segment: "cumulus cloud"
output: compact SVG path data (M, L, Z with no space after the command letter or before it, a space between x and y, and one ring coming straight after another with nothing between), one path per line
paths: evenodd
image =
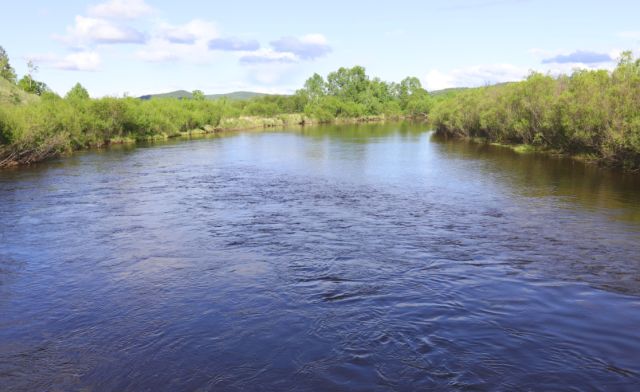
M52 64L55 68L67 70L88 71L94 71L98 69L101 63L101 56L96 52L91 51L87 52L79 52L70 54L66 56L59 61Z
M217 28L213 23L199 19L194 19L182 25L172 25L165 23L161 24L156 35L161 39L164 39L172 43L181 44L194 44L199 41L208 41L218 36Z
M73 71L94 71L98 70L101 64L101 58L98 52L92 51L81 51L69 54L65 56L60 56L53 54L38 55L30 56L29 59L39 64L43 64L52 68Z
M218 47L225 47L229 50L240 50L246 52L240 58L240 63L246 65L286 63L294 63L305 60L313 60L327 54L332 51L325 37L320 34L311 34L300 37L284 37L270 43L273 48L263 49L259 49L259 45L256 41L252 45L257 48L250 50L250 45L231 42L217 41L209 47L215 48Z
M276 63L293 63L298 61L297 56L292 53L286 52L280 52L274 51L270 49L263 49L247 54L243 55L240 59L241 64L253 64Z
M283 53L290 53L303 60L312 60L326 55L331 52L331 48L323 35L319 34L310 34L300 37L284 37L270 43L275 51Z
M431 70L423 79L425 85L428 90L437 90L458 87L474 87L492 84L522 80L529 74L530 70L509 64L494 64L490 65L480 65L457 69L447 72L442 72L438 70Z
M422 79L427 90L440 90L449 88L456 87L456 81L453 75L434 69L428 72L426 76Z
M593 64L604 63L609 62L614 60L609 54L605 53L601 53L589 51L576 51L569 54L563 54L541 60L543 64Z
M260 45L258 41L254 40L248 40L244 41L237 38L218 38L210 41L208 45L210 49L214 50L231 51L256 51L260 49Z
M217 37L218 33L214 24L210 22L198 19L195 19L183 25L176 25L162 24L152 35L152 37L143 48L136 53L136 57L144 61L152 62L185 61L197 63L206 63L211 61L213 57L208 48L209 42Z
M67 34L64 36L57 36L58 39L72 46L84 46L94 44L119 44L124 43L137 44L141 44L145 42L146 38L144 34L131 27L117 24L103 19L80 16L76 16L74 25L67 28Z
M88 10L89 15L100 18L116 18L133 19L150 14L153 10L153 8L147 4L146 4L144 0L113 0L91 6Z
M169 29L164 32L163 36L168 42L176 44L193 44L196 40L196 36L192 33L186 30L182 29Z

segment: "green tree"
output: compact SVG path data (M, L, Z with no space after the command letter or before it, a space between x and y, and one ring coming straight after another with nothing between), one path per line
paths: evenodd
M369 85L369 79L364 68L360 66L355 66L351 68L346 68L342 67L336 71L331 73L327 77L327 88L328 94L347 100L357 102L360 95L368 89Z
M1 77L15 84L17 77L15 71L11 65L9 59L8 55L5 50L1 45L0 48L0 77Z
M26 75L19 80L17 85L26 92L38 95L42 95L45 92L49 91L48 86L43 82L37 81L33 79L30 75Z
M90 98L88 91L79 83L76 83L67 93L65 96L65 99L70 99L85 100Z
M194 90L192 93L192 99L198 101L204 101L205 99L205 95L203 91L199 90Z
M406 109L411 98L420 99L427 95L427 91L423 89L421 83L418 78L414 77L407 77L401 81L398 85L395 85L396 94L400 102L402 109Z
M303 90L307 97L309 101L313 102L317 102L320 98L326 95L326 84L323 77L316 73L305 82Z

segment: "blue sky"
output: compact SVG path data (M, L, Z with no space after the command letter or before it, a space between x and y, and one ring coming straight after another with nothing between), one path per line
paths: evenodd
M155 93L181 89L201 89L208 93L248 90L275 93L289 93L301 86L306 78L315 72L325 75L341 66L365 65L369 74L395 82L407 76L418 76L428 89L477 85L522 79L532 70L552 73L569 72L576 68L612 68L620 51L631 50L640 55L640 1L627 0L548 1L544 0L439 0L378 2L364 1L211 1L109 0L52 2L25 0L4 5L0 18L0 44L7 50L18 73L25 74L27 61L31 60L40 67L35 78L45 81L55 92L64 93L79 80L94 96Z

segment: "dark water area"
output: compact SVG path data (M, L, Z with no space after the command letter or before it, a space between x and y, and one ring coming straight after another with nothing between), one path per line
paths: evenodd
M550 156L518 154L504 148L439 139L420 124L382 124L317 127L286 131L242 132L199 140L90 152L28 168L0 171L0 391L382 391L447 390L638 390L640 385L640 178Z

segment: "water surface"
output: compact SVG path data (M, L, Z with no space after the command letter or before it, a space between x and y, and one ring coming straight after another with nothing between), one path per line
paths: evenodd
M0 390L15 391L246 391L327 391L496 390L637 390L640 380L640 178L543 155L520 155L503 148L438 139L422 125L386 124L317 127L300 130L235 133L201 140L90 152L28 168L0 171Z

